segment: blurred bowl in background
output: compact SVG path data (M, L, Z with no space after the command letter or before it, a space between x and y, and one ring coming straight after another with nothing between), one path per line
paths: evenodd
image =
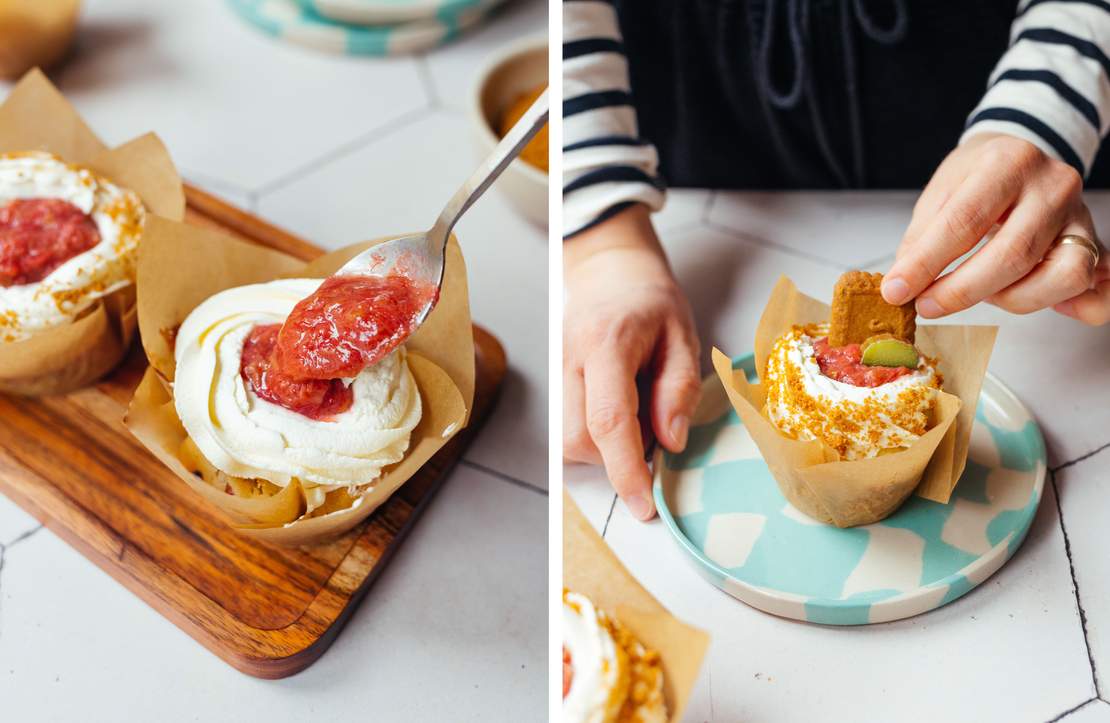
M496 54L480 73L474 89L471 110L476 146L481 158L491 152L501 138L500 130L507 114L527 96L548 83L548 45L546 36L539 36L521 41ZM495 184L519 212L531 221L546 228L548 221L548 173L518 158L514 160Z
M37 67L47 68L60 60L66 53L73 38L79 15L81 0L0 0L0 77L7 79L16 79L32 68Z

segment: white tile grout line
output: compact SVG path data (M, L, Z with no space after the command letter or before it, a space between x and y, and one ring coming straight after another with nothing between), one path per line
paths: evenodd
M1070 542L1064 521L1059 489L1056 478L1058 472L1083 462L1110 448L1110 441L1092 450L1069 461L1063 463L1050 470L1052 484L1056 497L1059 520L1065 543L1065 550L1068 560L1072 582L1089 661L1097 700L1109 702L1102 696L1097 669L1090 646L1087 628L1086 612L1082 605L1080 592L1071 553Z
M1101 699L1101 694L1096 663L1090 645L1086 612L1083 605L1075 571L1070 542L1062 510L1062 505L1055 472L1051 472L1051 481L1055 497L1060 527L1063 536L1066 556L1068 561L1069 571L1073 586L1073 590L1090 669L1096 699Z
M706 229L705 222L700 219L694 219L674 226L656 230L660 239L676 237L689 232L701 229Z
M705 224L709 224L712 209L716 201L718 190L714 189L710 189L700 217L701 222Z
M424 96L425 103L422 107L411 110L392 120L352 140L253 190L255 204L263 196L281 188L347 155L386 137L396 131L406 126L409 122L417 120L426 115L431 115L444 108L440 95L431 74L426 53L420 53L416 58L415 66Z
M422 53L417 56L417 73L421 82L430 108L435 109L444 108L443 103L432 76L427 53Z
M465 458L460 458L458 464L480 471L497 479L545 497L549 496L548 490L542 488L534 484Z
M607 515L601 534L602 538L606 537L607 530L612 516L614 512L618 496L615 492L614 494L611 503L610 509Z
M893 252L882 256L859 263L846 265L817 255L804 252L743 232L721 223L711 220L712 210L716 203L720 192L720 189L709 189L709 194L700 217L700 223L711 230L731 235L736 235L758 245L767 247L777 250L828 266L841 269L866 268L885 260L894 257Z
M399 116L347 142L324 153L294 169L254 189L254 193L259 198L285 187L342 158L347 155L369 146L406 127L413 122L435 114L438 110L426 102L425 105L406 111Z
M36 526L21 533L11 540L5 543L0 543L0 553L1 553L34 535L45 527L40 523L36 525ZM2 557L0 557L0 570L2 570Z
M235 183L226 181L193 168L179 167L179 172L186 181L192 181L205 188L218 194L223 193L249 196L253 192L248 188Z
M257 210L258 202L262 196L279 189L318 169L327 164L391 134L411 120L415 120L424 114L430 115L437 111L455 115L456 110L445 106L431 74L427 53L416 55L416 68L425 99L425 105L411 110L340 146L329 150L303 164L299 167L253 189L246 188L199 171L181 169L186 177L192 177L201 184L218 193L222 191L235 192L246 196L252 212Z
M855 265L854 268L865 269L878 264L887 260L895 259L896 253L891 253L885 254L876 258L865 261Z
M795 249L751 234L713 221L704 221L704 226L719 233L736 237L758 246L772 249L828 267L840 270L847 268L842 264L817 255Z
M1096 704L1103 701L1096 697L1087 700L1063 712L1057 716L1049 720L1047 723L1056 723L1075 713L1091 704Z
M1071 460L1060 464L1050 470L1053 473L1075 465L1097 455L1105 450L1110 449L1110 441L1092 450Z

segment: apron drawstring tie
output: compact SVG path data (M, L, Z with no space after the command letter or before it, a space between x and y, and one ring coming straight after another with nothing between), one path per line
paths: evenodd
M863 187L865 176L859 81L855 53L855 25L867 38L884 45L895 45L905 37L908 26L908 15L905 0L889 0L895 17L889 27L880 27L866 10L864 0L840 0L841 31L844 48L844 67L850 131L851 161L851 177L831 144L829 129L821 112L809 56L810 34L810 0L750 0L749 7L752 25L755 79L757 91L764 101L772 134L784 153L790 153L783 140L786 131L774 110L791 110L799 107L804 96L807 100L816 140L822 155L842 187ZM780 76L790 78L785 89L775 87L774 47L778 22L785 23L786 37L790 44L790 64Z

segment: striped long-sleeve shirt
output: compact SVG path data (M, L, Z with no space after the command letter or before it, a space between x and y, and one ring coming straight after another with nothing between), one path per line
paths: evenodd
M1087 175L1110 122L1110 0L1021 0L1011 28L1010 46L997 63L980 103L971 111L962 140L983 132L999 132L1022 138ZM653 146L640 137L630 89L628 67L615 10L608 0L564 0L564 236L572 236L638 201L658 211L664 200L664 184L658 173L658 156Z
M658 158L655 148L640 137L630 89L628 68L614 7L603 0L568 0L564 5L563 81L564 85L563 119L564 235L568 236L594 225L636 202L645 203L654 210L661 208L664 200L663 183L657 172Z

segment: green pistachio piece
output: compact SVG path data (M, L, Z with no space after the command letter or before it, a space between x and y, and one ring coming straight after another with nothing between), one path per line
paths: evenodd
M862 363L869 366L900 367L916 368L919 362L919 354L915 347L911 344L902 340L887 336L889 337L868 340L862 348Z

